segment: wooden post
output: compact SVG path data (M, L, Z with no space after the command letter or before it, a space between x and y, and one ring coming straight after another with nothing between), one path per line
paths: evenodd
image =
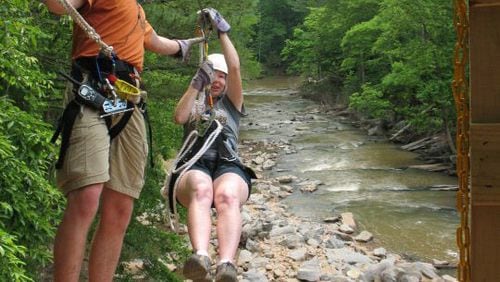
M470 12L470 87L471 92L470 101L470 136L471 196L471 282L478 282L500 281L500 0L469 0Z

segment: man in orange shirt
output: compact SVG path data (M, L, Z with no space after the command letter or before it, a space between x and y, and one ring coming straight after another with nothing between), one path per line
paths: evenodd
M91 86L83 94L105 93L101 89L113 89L110 80L119 79L139 87L139 75L143 68L145 49L164 55L185 57L193 43L200 41L196 39L184 40L172 40L158 35L146 20L144 11L136 0L64 0L74 7L99 36L105 44L113 47L113 56L102 56L99 45L79 26L75 23L73 33L72 64L72 78L74 85L67 94L68 102L62 117L62 139L61 153L57 165L57 183L67 198L67 204L62 221L56 235L54 247L54 281L78 281L84 256L87 233L100 207L100 219L93 237L89 261L89 281L112 281L121 251L123 239L131 217L134 200L139 197L144 181L144 175L148 150L144 117L144 99L132 100L125 103L129 112L103 117L102 104L98 107L93 107L77 97L82 91L83 84ZM51 12L61 15L68 13L58 0L43 0Z

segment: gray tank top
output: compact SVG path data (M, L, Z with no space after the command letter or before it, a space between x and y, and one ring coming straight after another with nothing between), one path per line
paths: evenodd
M224 134L226 140L225 145L229 151L235 152L232 157L239 158L237 146L238 142L240 120L245 114L245 109L243 105L242 112L238 111L230 100L227 95L223 95L220 99L217 100L214 106L214 110L216 111L216 117L223 125L222 134ZM184 127L184 137L186 138L189 133L195 128L196 120L194 119ZM208 109L208 106L200 107L202 105L195 105L192 114L196 115L200 111L204 111ZM213 144L209 150L204 155L208 155L216 153L218 144Z

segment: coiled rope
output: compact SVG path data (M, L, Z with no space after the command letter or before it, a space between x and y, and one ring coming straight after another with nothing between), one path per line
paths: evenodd
M198 140L200 136L198 131L196 130L191 131L184 142L174 162L170 171L167 176L167 179L164 185L161 189L161 194L166 200L166 215L167 223L171 229L178 233L179 231L179 220L176 205L176 192L179 182L183 176L203 155L215 141L222 131L223 126L219 121L213 120L217 126L215 130L210 133L202 146L194 156L183 164L178 166L180 161L184 159L187 153L189 153L192 148ZM170 199L173 203L171 212L169 207L169 192L168 190L171 182L175 174L178 174L172 189L172 199Z

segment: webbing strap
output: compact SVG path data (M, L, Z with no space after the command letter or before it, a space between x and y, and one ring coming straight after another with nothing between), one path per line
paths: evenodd
M134 111L128 111L124 113L123 114L119 121L113 126L109 128L109 130L110 140L111 140L117 136L125 127L130 119ZM134 107L134 104L128 101L127 102L127 108L129 109Z
M58 126L51 140L52 143L55 143L59 135L62 134L62 138L60 150L58 159L55 165L56 169L62 168L62 167L67 150L69 147L69 143L74 123L76 118L80 111L80 105L73 100L66 106L66 107L60 119L59 118Z
M152 133L152 128L147 108L144 108L143 116L144 116L146 124L147 124L149 149L149 154L151 167L154 167L153 151L152 146L153 146L152 137L153 131Z

